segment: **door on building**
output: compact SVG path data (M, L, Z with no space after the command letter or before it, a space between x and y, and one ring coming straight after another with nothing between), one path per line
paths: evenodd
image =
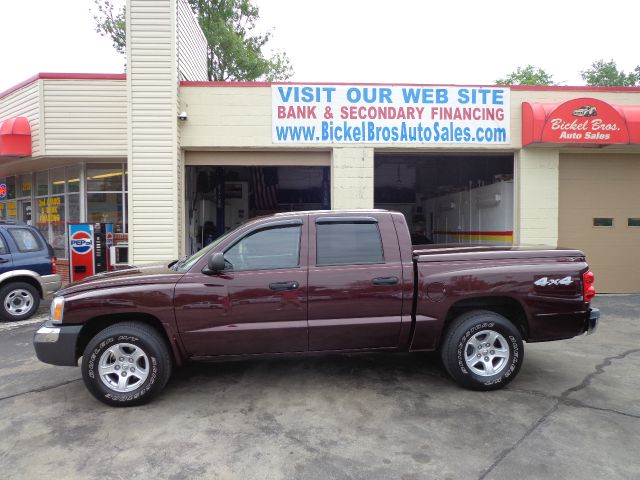
M32 204L30 200L18 200L18 223L24 223L30 225L32 224Z
M638 253L640 244L640 198L637 193L640 182L640 155L610 154L561 154L559 165L559 246L577 248L585 252L591 269L595 273L597 291L605 293L640 293L640 257Z
M185 275L176 286L174 301L176 318L184 345L190 355L201 356L294 352L306 351L308 347L307 294L307 215L270 223L256 230L250 230L238 241L224 249L227 266L222 274L208 275L196 268Z
M404 214L411 233L414 245L433 243L439 244L448 243L508 245L513 243L513 171L513 154L490 154L468 155L381 154L375 156L374 197L375 207L399 211Z
M186 253L191 254L202 248L223 234L252 218L282 212L330 209L330 177L329 166L285 166L188 166L186 172L186 198L187 212L186 239Z

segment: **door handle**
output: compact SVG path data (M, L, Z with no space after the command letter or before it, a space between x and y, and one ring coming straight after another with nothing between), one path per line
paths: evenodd
M300 284L296 281L289 281L287 282L278 282L270 283L269 286L270 289L276 291L293 290L298 288Z
M398 277L392 276L390 277L378 277L373 279L372 282L373 285L394 285L398 284L399 280Z
M10 261L9 259L1 258L0 259L0 264L4 263L8 263Z

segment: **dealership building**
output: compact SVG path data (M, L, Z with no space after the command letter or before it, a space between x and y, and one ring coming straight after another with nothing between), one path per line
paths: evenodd
M186 0L129 0L127 12L127 74L67 74L41 73L0 94L0 220L31 223L41 229L54 248L62 271L69 257L68 224L78 222L113 222L116 243L128 246L128 263L139 264L171 260L193 252L248 218L276 212L321 209L385 208L403 212L416 242L451 243L531 244L579 248L586 252L601 292L640 292L640 195L640 88L560 87L279 83L215 83L206 81L206 43Z

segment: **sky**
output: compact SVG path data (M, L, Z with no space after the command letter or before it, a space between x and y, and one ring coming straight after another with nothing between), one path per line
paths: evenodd
M628 72L640 63L637 22L640 17L640 2L633 0L539 0L535 2L496 0L483 1L471 0L395 0L391 2L375 2L363 0L254 0L261 13L259 29L273 29L272 48L285 51L291 59L296 74L291 80L302 82L407 83L430 84L490 84L521 66L531 64L542 68L552 75L556 82L565 85L583 85L579 72L598 59L615 59L619 68ZM94 7L93 0L0 0L0 39L3 46L0 71L0 92L40 72L120 73L124 70L124 58L116 53L109 40L96 34L90 9Z

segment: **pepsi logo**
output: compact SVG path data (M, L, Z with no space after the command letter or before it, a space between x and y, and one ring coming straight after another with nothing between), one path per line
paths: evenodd
M113 244L113 240L114 236L113 233L109 232L106 235L106 242L107 246L112 246Z
M84 231L79 231L74 233L71 237L70 245L73 252L82 255L92 251L93 247L93 240L91 236L88 232Z

